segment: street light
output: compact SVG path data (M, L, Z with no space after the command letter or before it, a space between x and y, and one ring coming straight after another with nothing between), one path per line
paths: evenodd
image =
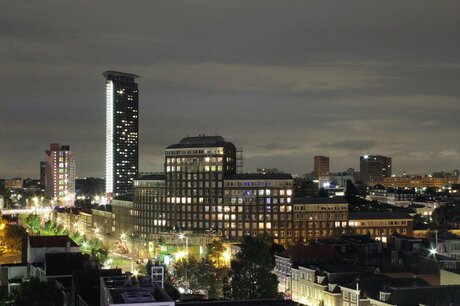
M189 260L188 259L188 240L189 238L182 233L181 232L178 236L178 237L180 240L184 240L185 238L186 245L185 254L186 258L185 275L185 283L188 290L188 281L187 272Z

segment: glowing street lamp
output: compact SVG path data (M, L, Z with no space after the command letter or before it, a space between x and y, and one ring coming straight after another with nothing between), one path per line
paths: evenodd
M187 264L185 268L185 281L187 288L188 286L187 282L188 284L187 270L189 261L188 260L188 240L189 238L182 233L181 232L178 236L178 237L180 240L184 240L185 238L186 246L185 252L186 260L186 264Z

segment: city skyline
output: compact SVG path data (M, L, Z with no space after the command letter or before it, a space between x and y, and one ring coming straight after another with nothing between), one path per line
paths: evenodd
M376 154L393 157L393 174L449 171L459 168L460 160L456 132L460 126L457 117L460 110L460 93L457 85L460 79L459 42L455 35L460 31L460 21L456 18L460 3L400 3L396 5L370 5L358 0L346 6L331 2L312 5L295 1L287 8L279 2L237 2L233 3L198 1L192 4L185 2L140 2L130 11L123 11L124 22L117 25L116 20L121 17L121 3L98 3L91 7L91 13L81 4L50 3L30 5L4 2L1 17L3 30L0 34L5 43L0 50L2 66L0 77L3 88L0 116L1 127L0 177L39 177L39 162L42 158L44 145L56 142L69 144L78 157L77 177L104 177L105 127L105 87L99 73L106 70L126 71L142 75L139 81L140 143L140 171L163 171L163 149L169 144L188 135L220 135L244 148L245 171L268 167L296 174L313 171L313 155L326 155L331 157L331 171L340 171L350 167L359 169L359 156Z

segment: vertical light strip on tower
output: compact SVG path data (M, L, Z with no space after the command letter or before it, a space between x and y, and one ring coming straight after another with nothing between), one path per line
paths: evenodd
M106 194L111 194L113 191L113 153L114 155L113 146L113 80L107 80L106 85L106 179Z

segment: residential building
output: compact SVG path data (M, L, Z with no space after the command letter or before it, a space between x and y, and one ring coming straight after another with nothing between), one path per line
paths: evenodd
M329 176L330 172L330 165L329 161L330 161L328 156L315 156L314 159L314 173L317 178L327 176L325 177Z
M360 157L360 177L362 182L366 184L371 185L377 184L382 182L385 177L391 177L392 171L392 162L391 157L389 157L378 155L365 155Z
M73 151L71 151L69 145L61 145L57 143L50 144L50 149L46 151L45 180L45 194L58 205L73 206L75 198L75 156Z
M457 184L459 181L458 177L454 174L446 173L435 173L428 175L407 175L391 177L384 177L379 183L388 188L417 188L419 189L431 187L436 188L441 188Z
M390 212L350 212L348 224L350 228L354 230L358 234L367 234L371 237L385 243L388 242L389 238L393 233L397 233L408 236L413 236L413 219L408 213Z
M272 174L235 174L226 176L224 182L224 189L223 206L217 205L217 229L228 239L242 238L246 235L251 235L256 236L262 233L269 233L278 243L285 244L295 242L293 227L292 191L293 179L290 174L280 173Z
M13 178L11 179L5 179L4 184L5 188L8 189L22 189L23 187L23 179L21 178Z
M355 279L364 270L360 267L341 263L339 264L317 264L294 267L292 269L292 300L305 305L318 305L322 303L328 306L342 306L342 295L340 286L348 283Z
M291 279L292 271L292 267L297 266L300 264L305 265L312 263L321 263L338 260L337 254L332 247L320 245L309 245L297 244L292 246L291 246L284 251L278 254L275 254L275 267L274 272L277 276L279 283L279 292L283 294L286 299L291 299L292 295L291 289L292 277Z
M110 198L121 195L132 194L133 190L133 180L138 176L138 140L139 136L138 123L138 85L134 80L140 76L127 73L112 71L106 71L103 74L106 79L106 193Z
M296 242L305 242L321 238L329 237L334 235L334 233L341 234L348 226L348 204L345 198L339 197L330 198L328 197L311 197L307 198L293 198L293 209L294 213L293 220L293 235Z
M385 264L385 250L383 242L370 238L369 235L360 235L346 234L344 235L336 235L335 237L318 239L313 243L317 245L327 246L333 248L340 258L349 262L354 262L366 266L381 266Z

